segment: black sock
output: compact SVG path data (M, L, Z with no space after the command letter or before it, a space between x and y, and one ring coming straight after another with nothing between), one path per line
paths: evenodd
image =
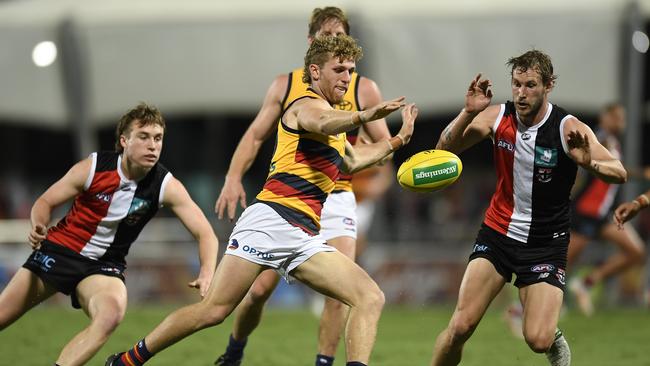
M334 357L332 357L320 354L318 354L317 353L315 366L331 366L333 365Z
M226 353L230 358L237 359L241 359L243 356L243 352L247 342L247 338L241 341L239 341L233 338L232 333L229 338L229 342L226 349Z
M367 365L361 362L355 361L351 361L346 363L346 366L367 366Z

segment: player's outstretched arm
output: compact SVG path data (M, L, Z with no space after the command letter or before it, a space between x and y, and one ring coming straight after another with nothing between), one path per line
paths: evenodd
M242 208L246 208L246 194L242 184L243 175L247 172L255 159L263 142L275 131L281 114L282 106L282 99L286 91L288 79L288 75L281 75L276 78L268 89L262 106L257 115L240 140L232 157L228 171L226 175L224 185L215 204L215 211L222 220L225 211L230 221L234 220L237 204L239 203Z
M29 244L35 249L40 248L40 242L46 238L47 231L47 227L51 219L51 212L60 205L70 200L83 191L85 183L89 176L92 164L92 158L88 158L77 163L60 179L51 186L37 199L32 207L30 216L32 228L28 236Z
M564 123L563 137L567 144L569 157L573 160L580 166L593 174L600 179L608 183L621 184L626 182L627 178L627 173L622 163L618 159L614 158L608 150L600 143L591 129L585 124L575 118L570 118Z
M418 110L415 104L409 104L402 109L402 127L396 136L389 139L380 141L375 143L358 145L354 147L350 144L346 142L346 147L342 170L347 173L353 173L368 167L374 164L398 149L407 144L410 140L414 130L414 125L418 112Z
M446 128L442 132L436 145L436 149L443 149L458 154L485 138L491 133L491 125L498 113L498 106L489 107L492 98L491 83L489 79L481 79L481 74L478 74L472 81L469 86L465 98L465 103L464 107L456 118L450 122Z
M619 229L622 229L624 223L634 218L639 211L650 206L650 190L635 198L633 201L625 202L620 205L615 209L614 216L614 220L617 225Z
M172 177L166 186L163 198L163 205L167 206L172 210L198 242L199 248L200 270L197 279L187 284L191 287L198 288L202 297L206 295L215 271L217 259L218 247L218 240L209 222L201 210L191 198L189 194L181 182Z
M301 128L308 131L322 134L333 135L352 130L363 124L383 118L396 111L405 105L404 101L405 97L400 97L392 100L382 102L363 111L352 112L332 109L326 101L313 99L305 101L295 111L297 125Z

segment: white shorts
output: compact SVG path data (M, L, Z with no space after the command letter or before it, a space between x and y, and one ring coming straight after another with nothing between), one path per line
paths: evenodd
M357 230L359 234L365 235L368 231L372 223L373 218L376 206L376 202L372 200L364 200L357 205L356 214L357 212Z
M344 236L356 239L357 235L357 225L356 202L355 196L352 192L344 191L329 194L323 206L321 214L321 229L320 234L326 240Z
M254 263L273 268L290 283L291 281L290 272L315 254L321 252L332 252L337 250L326 244L325 240L319 235L311 236L299 228L290 224L269 206L263 203L255 203L244 210L237 222L229 239L225 254L237 256Z

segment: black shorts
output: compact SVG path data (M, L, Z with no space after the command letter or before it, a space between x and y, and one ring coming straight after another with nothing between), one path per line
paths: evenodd
M583 215L573 211L572 216L571 226L571 230L575 232L586 236L591 239L594 239L598 237L600 233L603 226L609 222L610 215L605 216L604 218L596 218L588 216Z
M537 283L544 282L548 283L563 290L565 289L566 276L565 272L569 239L569 234L541 243L523 243L499 233L483 224L477 236L469 261L478 258L485 258L493 264L499 274L503 276L507 282L511 282L513 273L517 276L514 285L520 288Z
M99 274L119 278L124 282L124 266L117 264L103 262L87 258L63 246L47 241L43 241L39 250L34 251L23 265L23 267L31 271L44 281L55 288L60 292L71 296L71 301L74 308L81 308L75 290L80 281L91 275Z

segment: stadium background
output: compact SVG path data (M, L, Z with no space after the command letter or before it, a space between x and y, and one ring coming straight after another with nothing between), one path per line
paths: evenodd
M647 56L650 1L593 0L528 2L505 0L419 1L381 2L369 1L240 1L236 2L149 0L134 1L0 0L0 287L4 285L30 252L25 240L31 203L76 161L99 149L113 149L115 120L140 100L158 106L169 122L161 161L181 180L212 222L223 248L233 225L216 219L212 209L236 144L257 111L272 78L301 65L306 47L307 20L313 8L336 4L348 12L353 34L364 48L365 57L358 66L360 73L377 81L385 98L404 95L421 109L412 144L395 155L396 166L412 153L433 147L441 131L462 106L464 91L474 74L481 71L493 81L494 101L505 101L510 95L506 59L534 47L551 54L559 79L550 99L593 126L600 106L611 101L622 101L628 109L628 125L624 145L628 166L650 165L650 125L650 63ZM489 142L484 142L461 156L466 167L459 182L442 192L428 195L408 193L394 184L378 203L362 263L384 290L390 305L407 305L417 311L453 304L467 256L495 184ZM163 306L193 301L195 294L183 286L197 270L195 245L180 223L165 210L148 226L130 252L128 282L130 305ZM647 274L641 273L641 280L613 281L602 290L601 305L614 310L639 303L634 290L648 286ZM308 291L299 286L281 286L270 304L300 313L309 303ZM244 180L249 199L261 188L273 146L269 140ZM594 243L583 256L582 265L597 262L612 250L604 243ZM635 221L646 243L650 234L650 215L647 211ZM650 186L645 181L632 181L623 188L627 198ZM37 43L51 40L57 47L56 57L47 66L48 46L34 52ZM66 298L56 298L47 305L55 310L67 306ZM399 120L389 119L390 128L397 131Z

